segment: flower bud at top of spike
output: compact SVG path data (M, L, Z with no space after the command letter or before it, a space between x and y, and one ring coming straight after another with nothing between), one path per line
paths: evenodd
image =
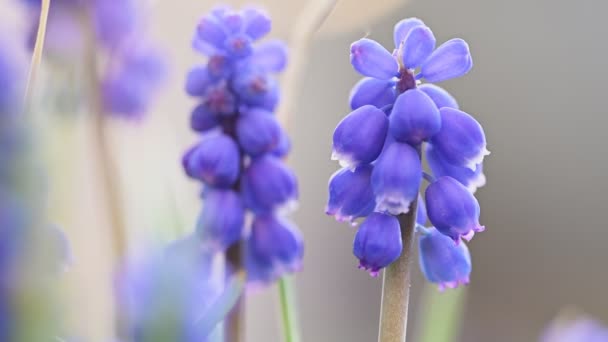
M383 212L388 212L394 215L408 213L411 202L417 198L422 178L422 167L419 154L414 148L407 144L396 142L390 142L375 163L371 178L372 187L376 196L376 211Z
M230 56L238 58L243 58L247 57L251 55L253 50L249 37L243 34L238 34L227 38L224 44L225 49Z
M238 141L242 149L250 156L255 157L273 150L278 145L281 138L281 127L272 113L261 109L253 109L241 114L237 121L236 130Z
M217 19L209 15L202 18L199 22L197 29L197 38L209 45L217 49L222 49L224 46L224 42L227 38L227 34L222 25Z
M353 245L353 253L360 261L359 268L368 271L373 277L377 276L380 270L395 261L401 255L402 249L402 240L399 222L396 217L387 214L377 213L371 213L361 225L356 233Z
M245 20L245 24L244 31L253 40L257 40L261 38L270 32L271 28L271 21L268 15L262 11L258 9L254 8L249 8L243 11L243 16Z
M390 116L390 133L396 140L416 145L438 133L441 127L441 119L439 111L430 97L424 92L418 89L410 89L397 97Z
M203 132L208 131L215 128L219 126L220 122L216 115L208 110L204 105L200 104L191 112L190 123L191 129L197 132Z
M442 126L441 130L430 140L436 150L448 163L468 168L475 171L477 164L482 163L485 156L490 153L486 148L486 141L485 134L481 125L469 114L453 108L444 107L440 109Z
M464 40L456 38L448 41L444 43L431 54L421 67L421 72L420 76L430 82L439 82L462 76L468 72L472 68L473 64L468 45Z
M363 38L353 43L350 49L350 61L356 71L365 76L367 76L387 80L398 75L399 66L393 55L377 42L367 38Z
M201 142L188 151L184 157L183 162L186 173L191 177L202 181L210 185L220 187L229 187L233 185L238 178L240 169L240 155L237 144L228 136L220 132L212 132L202 138Z
M333 216L338 221L348 221L352 223L356 218L367 216L372 213L376 205L374 193L371 186L372 165L363 165L352 171L345 168L339 170L332 175L329 182L329 197L326 209L326 214Z
M273 215L264 215L262 216L256 216L252 224L252 230L247 245L246 261L245 262L247 268L249 280L255 283L269 283L281 277L287 272L291 273L300 270L302 266L303 248L303 240L301 234L294 225L287 221L279 218Z
M205 245L210 247L215 251L223 251L233 244L237 242L242 238L244 225L245 213L245 209L242 200L237 192L227 189L223 189L207 188L204 193L204 205L197 224L197 233Z
M470 191L453 178L445 176L439 178L427 187L425 197L428 217L433 225L443 234L450 237L458 243L461 237L467 240L472 239L475 233L483 231L485 227L481 226L479 222L480 208L476 199Z
M473 193L479 188L485 185L486 181L486 177L483 173L483 168L482 164L478 164L474 170L467 168L453 165L444 160L442 156L434 149L432 145L427 144L425 149L426 159L433 174L437 178L445 176L450 176L462 184L470 191Z
M287 64L288 54L287 48L284 42L277 40L272 40L270 41L263 42L254 48L253 54L250 60L250 63L264 70L271 72L280 72L284 70Z
M360 165L372 162L377 158L381 151L385 141L389 125L388 119L383 111L370 105L365 105L355 110L342 119L335 129L333 136L333 145L332 160L338 160L341 166L353 169Z
M296 200L298 195L297 182L294 174L276 157L270 155L266 155L259 158L254 159L246 169L241 180L242 189L242 193L246 206L256 214L261 214L270 213L285 207L289 209Z
M419 261L421 269L428 281L439 285L440 290L447 288L455 288L459 285L469 283L469 277L472 269L470 253L467 247L464 243L455 243L451 238L440 233L437 229L431 227L423 230L419 237Z
M396 97L395 80L381 80L369 77L367 77L360 80L352 89L350 95L350 105L353 110L366 105L372 105L378 108L381 108L394 103Z
M404 66L409 69L413 69L421 65L432 53L435 48L436 40L430 28L423 26L416 26L411 29L403 42L401 49L402 61Z
M455 98L442 88L430 83L426 83L419 86L418 89L424 91L433 101L436 105L438 109L444 107L448 107L456 109L459 109L459 106Z
M395 25L393 37L394 39L395 48L399 48L401 44L405 39L410 31L411 30L416 27L425 25L421 19L415 18L408 18L402 20Z

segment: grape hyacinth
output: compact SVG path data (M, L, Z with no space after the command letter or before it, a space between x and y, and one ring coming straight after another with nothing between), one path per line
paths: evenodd
M58 65L65 67L74 67L79 61L86 60L87 53L96 55L96 62L100 64L95 87L101 100L102 110L110 115L135 120L141 119L149 107L165 78L166 68L164 57L160 50L151 42L146 32L146 23L142 15L141 3L135 0L55 0L50 8L47 29L45 52ZM30 14L31 19L30 36L30 45L33 45L38 23L41 0L23 0Z
M361 266L373 276L396 260L404 248L401 240L403 229L415 229L412 221L401 227L411 208L417 208L417 223L419 227L420 265L427 279L443 288L468 283L471 269L470 255L461 238L470 239L485 228L479 224L479 205L473 193L486 182L482 169L483 158L488 154L483 128L472 116L460 110L457 102L447 91L436 85L422 81L435 83L462 76L472 68L472 60L467 43L461 39L452 39L437 47L433 32L418 18L408 18L397 23L394 30L395 48L392 53L375 41L365 38L352 43L350 51L350 61L355 70L365 77L355 85L350 94L350 106L352 110L337 126L334 133L332 159L338 161L343 168L335 173L329 181L329 197L326 212L337 220L353 222L358 218L365 218L355 236L353 250ZM423 178L429 182L423 201L420 195ZM425 155L430 169L428 173L423 170L422 155ZM424 228L428 216L433 227Z
M580 317L570 321L565 321L559 318L548 327L539 340L541 342L608 342L608 327L604 325L600 322L588 317Z
M279 100L279 91L274 75L285 68L287 61L287 50L283 42L272 40L258 41L269 33L272 23L266 13L254 8L247 8L239 12L223 7L218 7L200 19L193 41L193 48L207 57L206 63L191 68L187 76L185 90L199 102L190 116L191 129L201 134L200 140L186 152L182 160L186 175L203 183L202 197L205 202L197 224L197 233L204 245L218 253L224 253L236 246L243 246L244 261L230 260L236 268L245 267L250 283L270 283L287 272L300 270L303 250L302 238L296 227L283 217L293 208L298 196L297 182L294 174L281 159L289 152L290 141L273 112ZM254 215L252 220L245 219L250 213Z

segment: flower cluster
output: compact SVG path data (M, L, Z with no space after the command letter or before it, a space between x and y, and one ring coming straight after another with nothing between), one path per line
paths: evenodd
M434 227L420 230L421 267L429 281L450 287L467 282L471 267L468 249L460 242L461 238L470 239L483 228L479 223L479 205L472 193L486 182L481 169L483 158L488 154L484 132L480 124L470 115L460 110L456 101L447 91L433 84L420 81L438 82L464 75L472 68L472 60L467 43L461 39L452 39L437 47L433 32L419 19L411 18L400 21L394 28L395 50L391 53L378 43L365 37L351 44L350 57L354 69L366 77L356 84L350 94L351 112L337 126L334 133L332 160L338 160L343 168L335 173L329 181L329 199L326 212L340 221L353 221L358 218L366 217L357 232L354 242L354 254L360 259L360 267L375 275L398 258L402 250L401 227L398 217L408 213L411 208L418 208L418 225L423 226L428 218ZM425 192L424 201L418 200L423 174L430 183ZM422 154L426 155L431 173L423 172Z
M145 23L141 15L142 11L137 0L55 0L50 8L45 49L48 56L66 66L71 67L88 54L99 54L98 62L105 64L100 68L99 94L105 112L126 118L139 119L146 111L164 78L166 68L164 58L158 49L151 44L145 33ZM33 46L38 24L38 17L41 0L23 0L31 12L32 22L30 33L30 40Z
M197 231L202 241L218 252L222 252L245 239L245 264L250 281L265 283L275 279L285 272L291 272L300 268L303 248L300 234L295 226L284 219L283 214L292 207L298 196L297 182L294 174L281 160L290 150L289 139L273 114L279 95L277 84L272 74L283 70L287 61L286 45L277 41L266 41L253 45L270 31L271 23L267 15L259 10L250 8L237 12L221 6L199 20L194 40L194 48L208 57L205 64L193 68L187 75L186 92L200 102L193 110L190 121L192 129L202 135L200 141L186 152L183 158L184 169L188 176L203 183L204 206L197 225ZM247 210L255 215L249 229L245 229Z

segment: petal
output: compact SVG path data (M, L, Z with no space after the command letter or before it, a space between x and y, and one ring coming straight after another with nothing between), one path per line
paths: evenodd
M455 98L451 95L444 89L440 87L430 83L426 83L419 86L418 88L426 93L434 102L439 109L443 107L448 107L456 109L459 109L459 106Z
M450 176L462 184L470 191L473 193L479 188L485 185L486 181L486 177L483 173L483 168L482 164L478 164L474 170L464 167L453 165L447 162L435 148L431 144L427 144L425 149L426 159L433 174L437 178L445 176Z
M339 170L332 175L329 182L329 196L326 208L326 214L333 216L338 221L347 221L352 223L357 218L367 216L372 213L376 205L374 193L371 184L372 165L364 165L356 168L354 171L344 168Z
M224 48L229 55L233 57L240 58L247 57L251 55L253 50L251 40L247 35L243 34L236 34L227 38L224 43Z
M452 285L467 284L472 270L470 253L466 245L463 243L456 244L452 239L440 233L434 227L426 229L425 233L420 234L419 241L419 260L421 269L428 281L449 287L454 287Z
M197 132L204 132L212 129L218 127L219 121L216 115L208 110L205 105L200 104L192 112L190 119L190 125L192 129Z
M423 21L417 18L408 18L402 20L395 25L394 30L394 40L395 48L399 49L401 44L405 39L410 31L412 29L418 26L424 26Z
M416 145L432 137L439 132L441 125L441 119L439 111L431 98L422 91L417 89L411 89L400 95L399 95L393 107L390 117L390 133L396 140Z
M388 130L388 119L383 111L370 105L366 105L355 110L348 115L339 123L334 132L333 137L333 145L332 160L338 160L343 167L347 167L353 169L360 165L369 163L375 160L381 152Z
M241 148L250 156L255 157L273 150L279 143L281 136L281 128L278 122L271 112L260 109L254 109L248 111L240 116L237 122L236 129L236 134Z
M217 19L211 16L204 16L199 22L197 28L197 38L201 40L205 43L210 45L218 49L222 49L224 46L224 42L227 38L227 34L222 25Z
M239 175L240 169L240 154L237 145L232 138L225 134L220 132L211 132L203 137L202 141L185 154L183 162L186 173L191 177L202 181L210 185L218 187L230 187L235 183Z
M443 106L440 110L442 125L441 129L431 140L431 142L438 152L447 162L456 166L465 167L475 171L477 164L482 164L484 157L490 153L486 148L486 141L485 134L481 125L470 115L459 110Z
M250 210L257 214L261 214L273 212L284 207L288 210L291 204L295 204L298 194L297 182L294 173L285 166L283 162L274 156L267 155L253 160L249 166L247 167L241 180L242 192L245 203Z
M252 225L251 241L250 248L255 248L255 255L267 262L279 266L282 271L288 270L291 272L298 270L301 266L303 251L303 240L301 235L295 225L274 215L261 215L254 218Z
M271 21L268 15L262 11L254 8L250 8L243 11L243 16L245 20L244 32L251 37L252 40L256 40L261 38L270 32L271 28Z
M397 76L399 68L398 64L393 55L377 42L366 38L364 38L352 43L350 50L350 61L356 71L363 75L380 79L388 79Z
M389 265L393 262L401 255L402 249L402 240L400 226L398 220L394 216L378 213L372 213L361 225L356 234L353 244L353 253L360 261L359 268L369 271L372 276L377 276L379 270Z
M367 77L359 81L352 89L350 95L350 105L353 110L366 105L372 105L378 108L381 108L394 103L396 97L395 80L380 80L375 78Z
M464 75L471 69L473 64L468 45L464 40L456 38L448 41L444 43L438 48L432 54L421 67L421 72L420 76L430 82L439 82L453 78L459 77Z
M211 80L208 72L206 66L196 66L189 71L186 78L186 84L185 88L187 93L191 96L200 96L204 95L206 91L208 86L211 85Z
M396 142L391 142L384 150L376 162L372 173L371 180L372 187L376 196L376 211L390 213L394 215L403 214L408 212L412 201L417 198L422 178L422 167L419 154L415 149L407 144Z
M271 72L280 72L284 70L287 64L288 54L287 46L284 42L277 40L261 42L259 45L255 47L251 62L258 67Z
M275 156L281 158L283 158L287 156L291 149L291 141L284 129L280 129L281 133L280 135L279 142L275 148L271 153Z
M402 61L406 68L413 69L421 65L432 53L435 48L436 40L430 28L423 26L418 26L411 29L405 39L402 48Z
M245 209L239 194L232 190L223 190L209 188L204 195L204 206L197 224L197 233L206 245L210 246L217 251L223 251L233 244L239 241L243 235Z
M265 71L248 68L243 68L237 72L233 80L232 86L234 90L240 98L246 105L253 106L263 106L264 108L273 111L278 101L278 87L275 79L268 75Z
M464 186L454 179L450 177L445 176L439 178L428 186L425 193L425 197L428 216L431 222L441 233L450 237L455 241L459 241L461 237L467 237L484 229L479 223L480 208L476 198Z

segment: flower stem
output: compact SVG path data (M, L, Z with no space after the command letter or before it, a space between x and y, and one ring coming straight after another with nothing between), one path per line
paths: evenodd
M26 112L28 111L33 93L33 89L42 59L44 44L46 33L47 23L51 0L41 0L41 8L38 28L30 65L28 78L25 92L24 103Z
M293 278L289 276L284 276L279 281L279 292L280 296L281 312L284 330L284 342L299 342L301 341L297 315L297 309L295 289Z
M100 83L98 75L98 62L95 43L96 42L94 30L90 12L84 19L85 28L88 32L88 44L86 60L86 71L88 72L89 90L89 99L94 122L94 131L93 142L99 164L99 178L102 188L105 193L105 200L110 222L110 232L113 244L116 262L121 262L125 256L127 249L126 229L125 228L122 197L119 181L117 168L112 157L111 147L108 140L107 123L108 117L104 111L101 95Z
M245 329L245 298L244 293L241 293L233 308L229 312L224 321L224 334L226 342L240 342L244 341ZM241 242L230 247L226 253L226 258L229 265L228 272L238 272L242 269L243 263L243 247Z
M401 229L403 245L403 250L399 258L384 270L381 309L378 342L406 342L409 295L411 282L410 267L413 256L413 245L416 221L417 200L411 204L408 213L398 217Z

